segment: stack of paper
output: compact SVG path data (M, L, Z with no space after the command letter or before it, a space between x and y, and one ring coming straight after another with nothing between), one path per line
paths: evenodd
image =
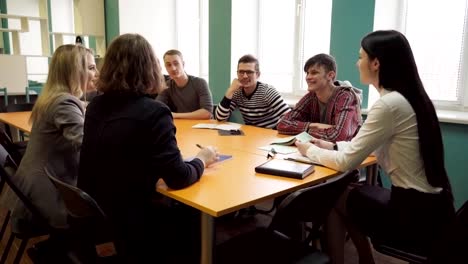
M240 124L232 123L225 123L221 124L211 123L200 123L193 126L192 127L192 128L201 129L208 129L227 130L238 130L242 127L241 126Z

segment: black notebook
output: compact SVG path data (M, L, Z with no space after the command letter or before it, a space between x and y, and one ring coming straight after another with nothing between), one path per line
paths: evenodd
M303 179L309 175L315 170L315 166L310 164L301 163L293 161L278 159L272 159L256 167L255 168L255 172L260 173L269 174L279 176L281 176L298 179Z

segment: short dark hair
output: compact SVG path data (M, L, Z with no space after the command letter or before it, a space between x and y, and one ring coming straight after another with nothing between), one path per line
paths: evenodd
M337 74L337 66L335 58L327 54L322 53L316 55L312 57L307 60L304 66L304 72L307 72L309 68L316 65L322 67L328 72L332 71L336 73L335 77Z
M238 67L240 63L255 63L255 69L258 73L259 71L259 62L257 58L250 54L248 54L241 57L238 62Z
M104 93L128 93L140 95L158 93L161 88L164 87L164 78L161 71L161 67L159 61L155 55L152 47L146 39L138 34L124 34L112 41L106 53L98 84L98 90Z
M183 57L182 53L179 50L173 49L166 51L164 55L163 54L163 59L168 55L175 55L179 56L182 61L183 61Z

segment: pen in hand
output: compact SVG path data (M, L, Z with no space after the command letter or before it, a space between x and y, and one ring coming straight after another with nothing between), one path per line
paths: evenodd
M203 149L203 148L200 144L196 144L197 147L201 149Z

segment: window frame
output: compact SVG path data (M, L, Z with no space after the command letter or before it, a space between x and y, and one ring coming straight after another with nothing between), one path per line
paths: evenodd
M305 27L307 0L295 0L294 3L295 14L294 21L294 40L293 44L294 50L293 49L292 74L291 82L290 84L291 88L290 92L284 92L280 91L280 93L285 100L292 105L293 105L308 92L303 69L304 64L308 58L304 58L305 34ZM256 0L249 2L252 5L248 8L253 8L256 15L255 17L257 22L255 29L255 35L258 37L252 41L255 41L255 46L253 54L257 57L261 65L263 60L261 52L260 53L262 40L260 37L261 35L261 10L263 2L262 0ZM234 57L235 51L234 53L231 48L231 65L232 69L231 74L232 79L237 77L236 73L238 57ZM332 5L330 5L330 31L328 36L329 42L331 38L331 19ZM262 66L261 66L260 71L265 75L265 71ZM328 50L322 52L329 53L331 48L328 44ZM236 22L232 19L232 25ZM275 83L270 83L274 86L275 86ZM259 80L263 80L261 76ZM268 79L263 81L268 82Z
M458 88L458 97L456 101L452 101L432 99L432 101L437 110L444 110L464 112L468 112L468 0L465 0L466 2L465 14L463 30L463 40L461 47L459 77L457 82ZM405 34L406 30L407 6L408 0L387 1L385 0L376 0L376 5L374 17L374 30L391 28L399 31ZM368 109L378 98L378 94L376 90L373 86L369 85ZM387 16L383 18L382 16Z
M184 29L184 23L180 24L180 18L184 18L184 16L180 14L178 10L185 10L184 0L177 0L173 1L167 1L163 3L172 7L169 11L171 19L168 21L174 29L171 35L166 35L158 37L159 41L165 44L170 43L163 49L155 50L157 56L160 60L163 71L166 74L162 56L169 49L179 49L182 53L185 61L187 57L198 57L198 62L187 60L184 68L187 69L187 64L192 65L198 64L192 67L193 69L187 71L188 74L200 77L208 81L209 73L209 67L208 48L209 42L208 38L209 22L209 0L198 0L198 34L198 49L182 49L181 46L182 40L180 40L180 36L182 36L181 29ZM152 43L152 38L143 33L139 33L146 37L153 46L153 49L157 47L156 43ZM122 13L126 10L119 9L119 16L122 17ZM151 17L148 17L148 24L152 23ZM160 24L159 27L167 27L167 24ZM140 8L145 8L145 4L139 4ZM148 0L153 4L157 4L157 1ZM129 0L124 4L133 3ZM168 39L163 42L160 39ZM139 31L132 30L132 32L137 32ZM120 23L122 24L122 19L120 19ZM121 31L123 27L121 26ZM121 34L125 32L120 32Z

